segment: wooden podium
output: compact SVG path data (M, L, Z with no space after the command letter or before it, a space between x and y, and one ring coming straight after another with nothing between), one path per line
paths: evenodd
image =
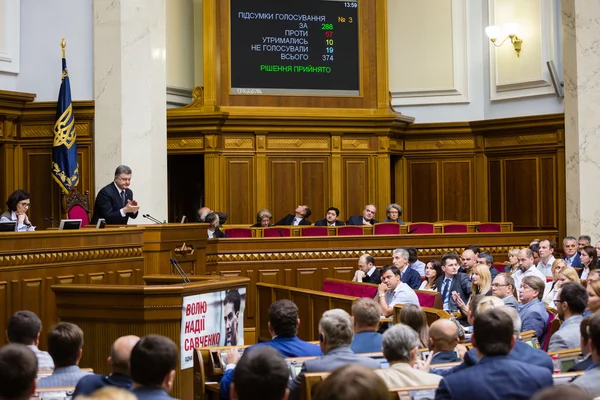
M180 340L183 298L187 296L214 292L237 288L247 288L250 278L236 277L215 277L215 279L183 284L144 286L140 285L52 285L56 298L57 315L60 320L77 324L84 332L84 342L83 355L80 366L92 368L97 373L110 374L106 360L110 352L111 345L118 337L133 334L141 337L150 334L158 334L171 338L180 349ZM171 396L185 400L193 400L193 367L182 371L179 365ZM246 309L254 305L247 303Z

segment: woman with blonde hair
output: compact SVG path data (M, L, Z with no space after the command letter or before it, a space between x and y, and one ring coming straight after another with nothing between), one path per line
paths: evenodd
M250 226L253 227L272 227L271 220L272 216L271 212L267 209L262 209L258 211L256 218L256 223Z
M519 249L510 249L508 253L508 266L507 264L503 272L512 274L518 269L519 265L518 257Z
M471 282L472 293L466 305L457 293L456 297L453 293L453 298L463 315L467 317L469 308L468 305L474 295L492 296L491 287L492 280L490 271L486 264L476 264L471 271Z
M553 302L560 287L558 283L558 275L562 270L568 266L566 260L562 259L556 259L553 263L551 268L552 274L552 281L546 283L543 299L547 306L554 307L554 303Z
M596 280L591 282L587 285L586 290L588 294L588 303L587 310L593 313L600 310L600 281Z

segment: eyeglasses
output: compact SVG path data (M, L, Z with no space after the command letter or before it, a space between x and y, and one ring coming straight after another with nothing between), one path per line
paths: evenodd
M560 303L565 302L562 300L553 300L554 304L557 305Z

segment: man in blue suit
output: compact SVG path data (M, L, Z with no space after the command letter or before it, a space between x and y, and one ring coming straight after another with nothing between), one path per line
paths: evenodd
M393 261L393 265L397 267L401 274L401 281L405 283L414 290L418 290L421 284L421 278L419 272L409 267L408 258L409 260L409 255L408 251L402 248L397 249L393 250L392 257Z
M262 342L247 348L245 352L250 351L255 348L268 346L274 348L285 358L317 356L322 356L319 346L300 340L297 336L297 330L300 323L298 316L298 308L292 301L283 299L275 302L269 307L269 317L268 328L273 340L266 342ZM232 349L226 357L226 370L224 375L220 382L220 398L225 399L230 399L230 385L234 378L234 370L240 358L239 353L236 349Z
M435 399L473 399L477 398L493 400L509 399L520 400L530 399L539 390L553 385L552 373L546 369L512 359L508 355L515 344L513 321L503 309L493 308L476 314L474 322L474 330L471 340L481 358L478 364L469 369L457 372L443 378L436 392Z
M172 340L163 336L157 335L149 335L144 337L136 344L132 350L130 363L131 375L135 388L133 392L139 400L176 400L167 395L172 389L179 356L178 348Z
M544 344L547 333L549 318L546 308L545 303L541 301L545 286L545 282L537 276L530 275L523 278L519 290L519 295L522 303L519 309L519 313L522 323L522 331L534 330L540 345Z
M583 268L581 261L580 256L578 252L578 246L577 239L572 236L568 236L563 239L563 250L565 254L564 258L567 262L568 266L575 268Z
M358 225L356 226L365 225L372 225L378 222L374 219L376 212L376 208L374 204L369 204L364 207L363 216L351 216L346 224L349 225Z
M382 335L377 331L382 310L380 306L374 299L366 298L362 298L355 301L352 305L352 316L354 324L354 337L350 349L355 353L373 353L382 351Z

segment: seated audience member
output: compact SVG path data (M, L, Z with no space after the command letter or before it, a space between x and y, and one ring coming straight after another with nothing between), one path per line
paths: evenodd
M507 313L499 309L492 309L477 313L475 317L472 338L472 342L481 358L478 364L468 369L444 376L436 392L435 399L524 399L529 399L540 389L553 385L552 374L546 369L527 363L515 360L508 356L515 343L513 322Z
M457 325L453 322L447 319L440 319L433 322L429 329L429 342L427 347L433 354L430 364L432 365L437 364L455 362L461 361L461 358L456 353L455 349L459 342Z
M139 337L131 335L118 338L113 344L107 361L111 368L111 375L107 376L100 374L87 375L80 379L76 386L73 396L74 398L80 395L89 396L98 389L108 386L118 387L129 391L133 390L133 382L130 376L130 363L131 351L140 339Z
M506 273L501 273L496 276L491 285L492 295L501 299L508 306L513 308L517 310L519 305L517 299L513 296L514 290L514 281L510 274Z
M476 258L478 264L486 265L488 268L490 272L492 281L497 276L499 272L493 265L494 259L492 255L488 252L481 252L477 258L477 260Z
M402 225L404 225L404 223L400 218L402 214L402 207L395 203L392 203L386 207L386 214L387 218L382 222L393 222L398 223Z
M140 339L136 345L132 349L130 362L131 376L134 383L134 388L133 392L139 400L168 400L172 399L168 394L172 389L178 361L179 353L177 347L173 341L163 336L157 335L149 335Z
M591 282L600 280L600 269L593 269L595 270L591 270L586 280L586 285L590 283Z
M434 259L429 261L426 265L424 271L426 279L422 283L418 290L424 290L437 291L436 280L443 275L443 273L440 262Z
M471 268L471 295L469 299L475 295L481 295L488 296L492 294L491 287L491 275L488 267L483 264L477 264ZM462 314L466 316L468 312L468 301L466 304L458 293L453 294L453 298Z
M27 310L18 311L12 315L8 322L6 333L7 338L10 343L18 343L26 345L29 349L33 351L38 360L38 368L41 370L50 370L54 369L54 363L51 356L46 352L38 349L40 335L42 328L42 323L38 316L32 312Z
M460 272L463 272L468 274L469 275L471 274L471 270L477 263L477 257L475 253L472 249L468 248L463 251L463 252L460 258L461 263L461 267Z
M324 313L319 323L319 338L321 350L324 356L312 360L308 360L303 363L300 374L294 380L290 382L290 399L295 400L299 398L301 384L304 374L310 372L328 372L347 364L359 364L372 369L376 369L380 368L380 363L373 359L357 355L350 349L354 333L352 320L349 314L343 310L339 309L332 309Z
M549 342L548 351L554 351L579 348L580 344L580 340L579 327L583 318L582 315L587 305L587 294L585 288L579 283L568 282L562 285L556 300L554 301L560 320L563 321L558 331L553 334Z
M598 257L596 251L594 247L588 245L584 247L584 248L580 250L580 257L583 268L579 273L581 280L586 280L588 276L590 271L598 268Z
M410 268L417 271L418 272L420 276L425 276L425 263L424 263L418 259L418 252L416 248L412 247L405 247L405 249L408 253L408 263Z
M97 390L88 396L81 396L76 399L78 400L137 400L137 397L130 391L125 390L114 386L107 386Z
M593 397L597 397L600 396L600 313L595 313L590 316L588 330L589 330L591 355L593 364L585 370L584 374L575 379L572 384L581 388L589 395Z
M594 313L600 310L600 280L596 280L598 281L593 281L587 284L586 289L588 296L588 304L586 310L590 312L590 313Z
M376 268L375 263L375 259L369 254L364 254L358 258L358 270L356 271L352 281L368 283L377 284L379 285L381 282L381 275L380 271Z
M558 281L558 276L561 271L567 267L566 260L559 258L554 261L552 265L552 281L550 282L547 281L545 285L545 289L543 297L543 300L546 305L550 307L555 307L553 302L556 297L557 293L560 288L560 284Z
M413 368L418 356L419 340L413 329L401 323L399 323L388 329L383 335L383 354L391 366L386 369L380 369L375 371L385 382L388 388L430 385L436 385L442 380L440 376L426 372Z
M519 258L519 268L512 276L515 282L515 287L519 290L521 286L521 282L523 278L529 276L533 276L537 277L544 282L544 288L541 292L542 296L545 288L545 283L546 279L545 275L539 271L534 263L533 252L529 249L523 249L519 251L518 260ZM518 292L520 297L520 290L519 292Z
M552 387L546 388L537 392L531 400L562 400L566 399L571 400L592 400L592 397L588 396L583 390L575 386L569 385L558 385Z
M314 394L312 400L389 400L389 394L384 381L371 370L363 366L354 364L342 366L334 370L322 383L318 385Z
M0 215L0 222L4 222L17 221L16 231L34 231L35 227L30 222L27 213L30 208L30 194L21 189L18 189L9 196L6 203L8 207L8 210Z
M246 351L259 347L271 347L278 351L285 358L317 356L322 356L320 346L303 341L297 337L297 332L300 321L298 314L298 308L295 303L286 299L275 301L268 309L269 316L268 329L272 339L271 341L262 342L249 347ZM239 353L236 349L232 349L226 356L226 365L225 372L220 382L220 397L223 399L230 399L229 391L231 382L234 378L234 370L240 359Z
M271 224L272 215L271 212L267 209L261 209L257 214L256 219L256 223L250 226L254 228L265 227L270 227L275 226Z
M421 284L421 280L419 272L409 267L409 255L408 251L402 248L397 248L399 249L394 249L392 254L393 264L395 266L399 269L401 276L401 281L405 283L409 286L414 290L417 290Z
M581 235L578 239L578 251L580 252L587 246L591 246L591 237L588 235Z
M444 274L437 279L436 286L442 298L443 304L443 309L447 311L454 311L458 310L458 307L452 295L455 291L466 304L467 300L472 292L470 282L468 276L464 273L458 272L459 266L458 264L459 260L458 256L454 253L446 253L442 258L441 263Z
M521 300L521 305L519 309L519 313L522 323L522 332L530 330L534 330L540 344L544 343L545 337L547 332L549 317L546 311L545 303L541 301L545 284L541 279L535 276L526 276L522 281L519 291Z
M275 224L277 226L288 225L286 226L311 225L310 221L305 220L310 217L311 213L311 209L306 205L299 205L295 210L293 215L289 214L280 220Z
M68 386L75 386L81 378L92 373L80 369L78 365L82 355L83 337L83 332L77 325L66 322L61 322L54 326L47 334L48 351L54 361L55 369L51 375L43 378L38 381L38 387L42 388Z
M362 298L353 302L352 307L352 317L354 324L354 337L350 349L355 353L370 353L381 352L382 346L382 335L377 331L379 324L381 313L381 307L375 300L367 298Z
M345 224L344 222L340 221L339 222L337 218L339 217L340 212L338 208L334 207L329 207L326 214L326 218L321 220L318 220L315 224L315 226L344 226Z
M376 207L372 204L367 204L364 209L362 216L351 216L346 224L349 225L358 225L356 226L365 225L372 225L378 222L374 219L376 212Z
M416 294L412 288L405 283L401 281L400 270L395 266L389 265L382 268L381 273L381 283L378 289L379 303L382 309L382 315L385 317L390 317L393 313L394 304L413 304L420 305Z
M231 385L231 400L254 400L258 399L267 400L287 400L289 393L288 385L289 373L288 367L282 355L273 348L265 346L246 350L240 359L234 373L233 382Z
M219 216L214 212L207 215L204 221L209 224L207 232L209 239L214 238L229 238L226 234L219 229Z
M567 265L574 268L581 268L582 266L579 252L578 251L577 239L572 236L568 236L563 239L563 248L565 255L563 258L567 261Z
M504 270L505 273L507 273L511 274L515 272L519 266L518 256L519 250L520 249L511 249L508 253L508 262L505 262L506 266Z
M0 399L5 400L28 400L34 395L36 388L36 380L38 369L38 361L36 355L25 345L18 343L11 343L0 348Z
M207 215L214 212L209 208L207 207L201 207L197 212L197 218L198 222L206 222L205 220Z
M591 342L589 332L588 330L590 318L589 316L582 319L579 329L580 337L580 343L581 353L584 358L579 362L569 369L568 372L579 371L584 371L594 363L591 356Z
M412 304L407 304L401 309L399 317L400 318L399 322L408 326L414 330L417 334L419 339L419 347L424 348L428 347L429 335L429 328L426 315L419 305Z
M541 260L539 253L539 240L538 242L530 245L529 248L531 250L534 261L533 264L537 267Z
M543 239L539 244L539 252L540 262L536 266L543 275L548 277L552 276L552 266L555 260L553 255L554 251L554 243L547 239Z
M554 300L557 298L558 292L563 285L569 282L580 283L579 277L577 272L574 268L570 267L564 267L556 274L557 278L556 286L555 284L554 289L554 297L549 305L550 307L555 308ZM549 297L549 294L546 295Z

